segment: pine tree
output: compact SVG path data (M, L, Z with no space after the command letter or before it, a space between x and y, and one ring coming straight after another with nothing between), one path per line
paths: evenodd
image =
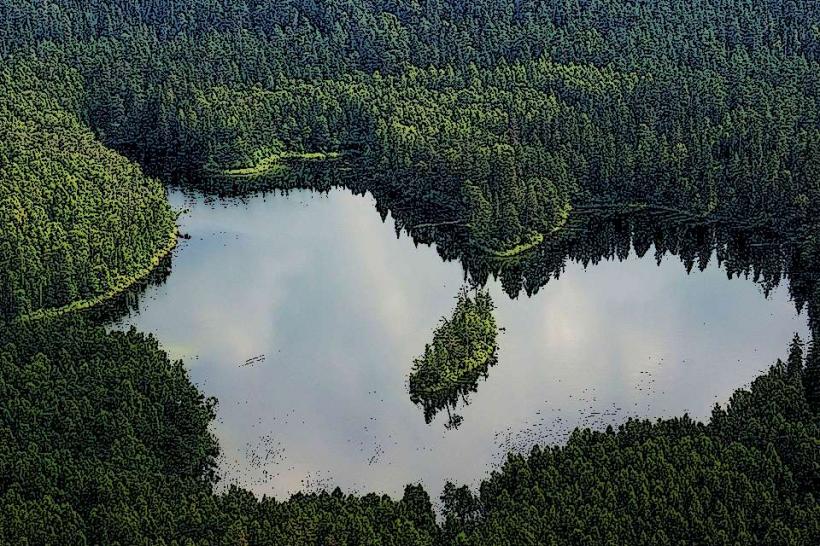
M795 334L790 345L789 354L786 367L788 375L795 377L799 377L803 369L803 343L798 334Z

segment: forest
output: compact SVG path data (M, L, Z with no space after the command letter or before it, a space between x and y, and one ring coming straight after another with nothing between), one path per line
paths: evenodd
M679 253L691 269L709 259L652 223L652 214L671 215L715 248L731 274L789 281L796 305L808 307L812 332L818 331L817 212L820 208L820 4L814 0L407 0L0 0L0 542L14 544L814 544L820 541L820 435L820 360L811 341L795 340L786 357L701 424L687 418L627 422L614 431L577 430L565 446L535 446L528 455L514 454L477 492L450 483L441 495L438 521L429 493L409 484L402 498L332 492L302 493L283 501L216 487L218 446L208 430L215 408L148 334L110 332L67 311L93 306L151 274L177 242L175 215L167 202L163 183L212 189L221 184L268 184L267 176L330 166L344 175L312 177L322 187L337 183L376 196L378 209L448 258L460 258L474 281L498 274L509 293L533 292L559 273L566 256L583 261L619 254L624 248L599 248L595 229L616 230L634 250ZM755 258L760 243L783 249L776 265Z
M561 227L574 207L600 203L641 204L671 207L705 220L797 230L811 220L818 201L818 117L820 9L813 0L703 1L695 9L676 1L638 2L631 0L482 1L466 4L443 0L420 3L263 1L97 2L88 10L72 1L41 3L0 1L0 19L7 22L0 53L75 69L85 84L77 100L79 113L103 144L138 162L151 173L192 180L214 172L250 168L288 154L334 152L366 167L368 190L391 189L416 208L425 208L429 223L441 223L463 231L477 248L500 252L533 242Z
M146 275L156 265L161 253L176 242L175 217L166 201L163 187L158 180L146 177L138 166L103 145L78 118L78 103L82 95L80 78L74 70L66 67L35 64L14 60L0 67L0 233L0 317L9 319L62 308L79 308L132 283L134 278Z

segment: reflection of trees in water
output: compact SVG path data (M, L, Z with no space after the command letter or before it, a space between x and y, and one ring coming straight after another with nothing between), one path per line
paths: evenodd
M552 278L558 278L565 268L567 259L588 266L604 260L625 260L633 250L638 257L646 256L653 248L655 261L659 264L666 255L678 257L688 274L695 269L702 271L714 260L726 273L729 278L744 277L759 285L766 296L783 281L789 280L790 294L799 312L806 307L813 327L817 313L817 282L818 275L817 246L813 239L785 238L759 230L738 230L719 225L694 224L680 221L674 222L662 215L648 212L619 215L595 213L584 214L574 222L573 227L519 259L503 261L492 261L469 255L463 258L465 268L476 282L484 283L491 274L499 277L506 292L513 298L520 293L533 294Z
M347 170L339 183L360 192L365 185L376 199L379 212L383 219L390 212L396 223L395 231L408 233L416 244L434 244L439 255L446 260L460 260L468 280L483 286L491 276L499 279L505 292L513 298L521 294L533 295L552 278L558 279L569 260L587 266L605 260L625 260L632 252L643 258L651 249L658 264L667 255L678 257L689 274L695 269L702 271L714 260L731 278L745 277L760 285L766 296L782 282L788 281L790 294L798 311L807 310L811 331L817 331L820 313L820 231L817 226L804 226L787 233L773 231L756 226L744 227L713 221L706 222L679 211L635 206L575 207L564 227L544 238L544 242L516 256L496 257L471 244L464 226L452 221L452 207L432 196L412 195L401 189L361 181L373 176L358 170Z
M624 260L633 250L640 258L654 248L654 258L659 262L667 254L678 257L689 273L696 268L703 271L713 259L732 277L746 277L759 284L766 295L784 280L788 280L791 295L798 309L807 308L811 327L815 330L820 299L817 280L820 273L820 244L816 228L809 226L790 233L777 233L756 227L730 227L715 221L704 223L679 211L634 207L575 207L566 226L545 238L543 243L515 257L493 257L470 243L462 220L453 216L457 207L438 194L410 194L408 188L422 185L402 187L380 182L379 170L361 160L336 159L325 161L288 161L284 168L263 176L214 178L196 182L195 186L212 195L242 198L259 193L307 188L322 191L344 186L357 194L372 193L376 200L376 207L383 220L389 214L394 218L396 233L407 232L416 244L434 244L443 260L460 260L468 278L481 286L492 276L499 278L506 293L512 297L534 294L551 279L560 277L568 260L588 265L605 260Z
M702 272L713 261L723 269L729 278L742 277L759 284L766 298L781 282L788 281L790 296L798 312L807 311L810 327L816 340L820 315L820 246L816 235L786 237L757 229L733 229L717 224L698 224L650 211L618 213L591 210L574 217L568 226L525 254L510 258L489 257L483 253L473 251L455 236L410 232L417 242L435 242L439 253L444 259L460 259L467 278L478 286L484 286L491 276L499 279L505 292L513 299L523 293L530 297L551 279L558 279L565 270L568 261L580 263L585 267L606 260L626 260L633 251L639 257L646 257L651 251L658 265L666 255L677 257L689 274L696 269ZM454 407L462 390L454 390L425 406L425 418L429 421L438 409ZM475 392L478 385L477 379L462 386L465 392ZM461 421L461 415L450 419L456 427Z
M479 379L488 377L488 368L497 364L497 337L498 329L493 315L494 305L487 290L477 289L472 293L464 286L458 294L455 308L450 318L443 318L434 332L432 343L426 345L423 355L415 359L409 379L409 390L411 401L423 408L425 421L429 424L438 412L446 409L448 416L447 429L457 428L463 420L463 416L453 413L460 399L465 405L469 403L468 394L477 391Z
M241 199L257 193L307 188L322 191L344 186L357 194L372 193L376 200L376 208L384 221L389 213L395 221L395 231L408 233L416 244L433 244L443 260L460 260L467 280L477 286L484 286L491 276L499 279L505 292L513 299L521 294L532 295L552 279L558 279L565 270L568 261L580 263L585 267L607 260L625 260L633 251L639 258L651 253L658 265L666 255L677 257L689 274L695 269L702 271L711 263L716 262L730 278L744 277L758 284L766 296L782 282L788 281L790 295L798 311L807 310L811 331L816 334L820 317L820 245L818 230L811 227L784 234L755 227L733 227L717 222L703 222L676 211L635 207L575 207L566 226L545 238L542 243L514 257L493 257L470 243L465 227L453 214L455 207L433 195L410 195L407 189L379 183L379 173L360 164L347 161L305 162L296 161L268 176L209 181L199 185L203 191ZM413 400L424 408L425 421L430 422L440 410L448 411L448 428L457 428L464 418L452 412L460 401L467 405L470 393L476 392L480 378L487 378L488 367L498 363L494 353L484 366L462 371L460 380L451 382L447 389L410 392Z
M88 309L77 311L98 324L110 324L121 320L132 312L139 311L140 301L144 293L150 286L161 285L165 283L171 272L173 251L160 260L157 266L146 276L115 296Z
M412 402L422 407L426 424L430 424L438 413L445 409L447 413L447 421L444 426L449 430L458 428L463 423L463 416L455 412L460 400L463 406L470 405L469 394L477 392L479 380L488 378L489 367L495 366L499 361L495 353L485 364L473 370L463 373L459 380L434 390L418 392L410 389Z
M513 299L521 294L532 295L552 279L558 279L565 270L568 261L579 263L585 267L607 260L624 260L633 252L639 257L644 257L651 252L658 265L666 255L677 257L689 274L695 269L702 271L713 261L725 271L729 278L746 278L758 284L766 297L783 282L788 281L790 294L797 311L807 310L811 329L816 332L820 309L820 243L816 233L783 235L758 229L735 229L715 223L705 224L671 218L669 214L650 211L615 213L611 211L588 210L576 213L566 228L546 238L544 242L519 256L508 258L490 257L463 244L448 244L448 238L424 234L424 242L435 240L439 253L446 259L457 259L462 263L466 276L478 285L484 285L491 277L499 279L505 292Z

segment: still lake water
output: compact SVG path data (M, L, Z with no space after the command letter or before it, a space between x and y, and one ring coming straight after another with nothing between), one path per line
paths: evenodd
M257 493L283 498L294 491L339 485L347 492L373 491L400 496L404 484L421 482L435 499L447 479L472 486L500 463L508 450L528 451L531 445L562 442L573 427L617 425L630 416L653 418L684 414L706 419L716 402L724 403L735 389L746 384L784 354L795 331L807 338L806 315L797 315L784 283L766 298L754 282L729 278L716 264L688 275L677 257L666 255L659 267L650 256L584 266L569 261L560 279L551 281L534 296L510 299L494 281L489 288L497 307L496 320L506 330L499 335L499 363L457 411L465 419L458 430L445 430L446 412L427 426L421 409L410 402L406 381L414 358L422 352L441 316L449 315L464 277L460 263L441 261L434 248L414 245L408 236L397 237L390 217L383 223L371 199L338 188L325 195L308 191L223 200L170 191L173 207L187 210L180 218L182 231L192 236L177 247L167 282L149 287L140 300L140 308L119 322L154 334L172 357L183 359L200 390L219 399L215 429L223 454L220 470L224 483L238 483Z

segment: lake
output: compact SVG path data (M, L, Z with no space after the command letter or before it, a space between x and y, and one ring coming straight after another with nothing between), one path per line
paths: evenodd
M215 429L223 453L220 469L224 484L237 483L257 493L282 497L299 490L341 486L342 490L400 495L404 484L420 482L436 498L447 480L474 486L512 450L527 452L533 444L562 443L573 427L617 425L631 416L654 419L684 414L705 420L715 403L725 403L734 390L749 382L785 353L794 332L808 338L805 314L797 314L784 282L765 297L760 286L749 280L732 279L712 260L704 270L688 273L679 259L668 254L658 263L650 256L603 261L587 266L568 260L559 279L553 279L531 297L510 298L496 280L488 282L500 328L498 364L457 409L464 421L457 430L445 429L446 414L426 425L422 409L411 402L406 385L413 359L420 355L442 316L449 315L465 276L459 261L442 261L434 247L415 244L407 235L397 236L390 215L383 223L372 198L337 188L325 194L304 190L225 200L170 189L171 204L184 211L179 224L191 239L181 240L172 260L172 272L164 283L147 287L136 309L117 323L153 333L173 358L182 358L201 391L219 399Z

